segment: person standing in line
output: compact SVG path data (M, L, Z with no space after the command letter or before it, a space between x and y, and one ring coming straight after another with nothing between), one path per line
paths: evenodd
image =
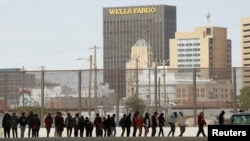
M126 122L125 124L126 120L126 115L125 113L121 119L120 118L119 125L121 128L122 129L121 136L122 138L124 136L125 128Z
M28 123L28 136L29 138L32 137L32 127L33 125L32 124L34 117L33 111L30 111L28 117L27 115Z
M160 138L161 134L164 138L164 133L163 128L165 124L165 122L164 113L161 113L158 118L159 128L159 133L158 135Z
M111 135L111 123L110 125L111 121L111 118L109 114L108 113L107 118L105 123L107 124L105 124L107 135L107 137L110 137Z
M94 120L94 124L96 133L96 137L101 137L102 133L102 128L101 123L102 125L102 119L99 114L100 113L96 113L96 116Z
M182 112L180 111L178 116L177 119L177 120L179 124L180 131L180 135L178 136L182 137L185 131L185 126L186 118Z
M85 125L85 121L84 116L80 116L79 124L80 136L81 137L83 137Z
M143 121L143 116L141 114L138 119L138 128L139 132L138 136L141 137L142 133Z
M131 114L129 113L126 118L125 123L127 136L128 138L130 135L130 130L132 122L131 119Z
M79 120L79 115L80 114L76 113L74 118L73 119L73 123L74 133L74 137L78 137L79 126L79 122L80 118Z
M2 121L2 125L4 133L4 138L10 138L10 134L11 126L10 124L11 116L7 111L4 116Z
M70 113L67 113L67 118L66 116L65 121L66 131L67 137L71 137L73 125L73 119Z
M47 134L47 137L49 137L49 136L53 122L53 118L51 117L51 113L48 113L44 120L44 122Z
M32 137L34 137L38 138L39 136L39 132L41 123L40 119L39 119L37 114L32 115L34 116L32 122Z
M59 116L57 120L57 131L58 137L62 137L62 135L64 128L64 119L61 112L59 112Z
M225 125L225 121L224 117L225 111L223 109L219 115L218 119L219 125Z
M19 120L15 112L13 112L10 120L10 123L12 131L13 138L18 138L18 134L17 127L19 123Z
M111 135L112 136L114 136L115 138L116 134L116 124L115 120L116 114L113 114L111 118L110 119Z
M173 112L170 116L169 120L170 130L168 134L169 137L172 133L172 137L173 137L175 132L175 127L177 126L175 126L177 119L177 112Z
M146 138L149 131L149 129L151 125L150 120L149 113L145 113L145 116L143 120L143 124L145 131L144 135Z
M139 113L140 112L136 111L133 116L132 120L133 130L133 137L136 137L137 130L138 126L138 119Z
M21 114L21 115L19 119L20 129L20 134L21 138L24 138L24 135L27 123L28 123L28 120L26 116L25 118L25 112L24 112L22 113Z
M152 123L151 121L152 125L152 131L151 136L154 137L156 133L157 121L157 117L158 113L157 112L153 112L155 113L151 116Z
M60 114L60 112L58 111L55 116L54 119L54 124L55 128L54 137L58 137L58 128L59 122L58 121Z
M103 131L103 137L106 137L107 135L107 125L108 127L107 122L105 115L102 119Z
M86 130L86 137L92 137L93 126L95 126L93 124L87 116L85 119L86 126L85 124Z
M198 124L198 128L197 135L196 134L197 138L200 134L201 132L203 136L206 137L206 135L204 131L204 127L206 124L205 117L204 119L204 114L205 113L201 112L200 113L198 116L198 122L197 120Z

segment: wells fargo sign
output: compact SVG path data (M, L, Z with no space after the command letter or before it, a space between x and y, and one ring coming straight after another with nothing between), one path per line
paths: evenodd
M154 13L156 12L156 8L154 7L143 7L139 8L123 8L109 9L109 14L112 15L117 15L121 14L119 15L126 14L141 14Z

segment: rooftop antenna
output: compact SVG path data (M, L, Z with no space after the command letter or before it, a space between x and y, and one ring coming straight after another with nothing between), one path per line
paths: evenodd
M206 17L208 26L210 26L210 14L209 10L207 10Z

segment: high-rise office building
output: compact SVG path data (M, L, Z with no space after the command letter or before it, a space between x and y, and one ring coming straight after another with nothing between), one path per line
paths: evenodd
M153 55L153 60L156 62L162 62L165 60L169 59L169 39L174 37L174 33L176 32L176 6L160 5L148 5L146 6L140 6L118 7L109 7L103 9L103 39L104 43L103 48L103 55L104 81L110 84L110 87L114 89L119 93L120 97L125 96L125 64L129 61L131 53L131 47L135 44L137 40L142 39L146 40L150 44ZM118 69L118 71L113 71ZM118 82L119 77L119 84Z
M250 17L245 17L241 19L241 43L242 59L242 70L243 68L242 73L242 86L249 86L250 84Z
M214 79L226 79L231 80L231 40L227 40L227 29L222 27L204 26L206 27L197 27L194 32L175 32L175 39L170 39L170 68L178 68L178 69L182 68L186 69L193 68L198 68L197 70L198 74L197 75L205 78ZM178 70L187 73L191 73L192 77L192 69L188 70Z

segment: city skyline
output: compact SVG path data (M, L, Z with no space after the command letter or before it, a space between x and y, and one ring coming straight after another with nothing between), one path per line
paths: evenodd
M232 67L241 67L240 22L241 18L249 17L248 9L249 1L245 0L240 2L223 0L219 1L207 1L191 0L187 1L175 0L137 0L139 1L127 0L126 2L114 0L104 1L93 0L88 2L79 0L74 1L64 0L57 0L51 1L47 0L41 1L22 0L24 1L12 0L5 1L0 0L0 15L1 19L0 28L0 47L2 50L0 53L0 68L21 68L23 65L26 70L40 70L42 65L48 70L61 70L86 69L90 66L88 61L77 61L76 58L79 57L88 59L90 55L94 55L94 50L89 48L97 47L97 68L103 68L103 56L102 52L103 44L103 25L102 20L103 16L102 9L107 7L154 5L169 5L176 6L177 10L177 32L190 32L196 27L207 25L206 12L210 11L210 26L223 27L227 28L228 33L227 38L232 40Z

